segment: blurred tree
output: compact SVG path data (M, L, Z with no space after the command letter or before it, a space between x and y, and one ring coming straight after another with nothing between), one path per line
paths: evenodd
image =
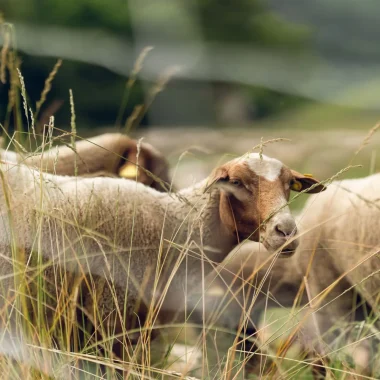
M260 0L237 0L233 1L225 0L196 0L199 12L203 34L206 40L240 44L248 42L255 43L256 46L299 49L303 44L307 35L304 29L286 22L282 20L265 7L265 3Z
M160 35L161 39L183 41L190 39L188 26L184 25L177 13L179 8L173 7L171 2L166 0L152 2L144 0L135 3L139 8L139 18L132 14L130 4L133 0L52 0L2 0L1 9L8 21L15 23L17 33L17 23L23 23L39 27L50 26L74 28L80 31L95 29L113 34L120 39L133 42L135 29L143 19L148 27L145 31L151 36ZM193 9L197 20L198 34L203 41L214 43L250 45L267 48L293 50L295 54L303 47L308 35L304 28L287 23L268 11L261 0L177 0L182 4ZM44 109L49 108L54 101L64 101L63 105L56 113L58 123L67 124L70 117L68 97L69 88L73 89L79 128L114 123L125 88L126 78L122 77L99 65L74 61L62 57L64 61L53 83L53 87L47 98ZM254 110L255 117L263 117L282 110L297 103L297 99L285 95L260 88L233 85L240 89ZM51 58L30 56L22 54L22 65L21 70L25 78L26 88L31 106L39 99L44 83L56 60ZM130 95L124 115L130 114L135 105L143 101L144 95L139 80ZM8 93L8 87L0 84L0 121L4 120ZM164 119L174 124L201 122L197 119L192 119L193 111L182 116L177 112L174 119Z

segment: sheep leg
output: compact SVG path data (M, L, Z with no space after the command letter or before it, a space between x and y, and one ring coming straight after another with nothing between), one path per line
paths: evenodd
M337 330L331 331L336 322L346 321L355 317L352 315L355 293L351 290L347 290L351 287L347 281L343 280L333 286L325 286L328 275L326 268L319 268L324 270L324 277L317 276L313 275L308 282L308 295L311 301L307 319L303 331L304 334L302 344L305 349L310 353L315 352L319 358L313 364L312 372L316 379L326 375L326 369L321 366L321 364L325 365L328 361L328 355L330 347L338 336ZM331 285L338 276L332 274ZM366 350L364 343L360 347ZM322 295L326 289L327 295ZM320 281L322 277L324 281ZM321 294L321 298L317 297Z

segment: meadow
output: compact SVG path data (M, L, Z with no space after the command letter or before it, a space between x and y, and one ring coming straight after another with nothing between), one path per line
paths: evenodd
M41 236L37 227L34 250L30 253L17 244L1 248L11 250L11 256L0 255L14 270L12 287L1 289L2 302L0 341L0 371L2 379L111 379L115 378L144 379L311 379L312 375L309 363L297 342L292 343L289 337L301 335L304 311L297 307L265 310L257 336L247 338L260 348L253 353L244 351L238 343L245 335L218 326L217 314L200 325L191 320L192 310L187 310L187 322L162 325L156 320L157 309L149 309L146 323L132 331L124 330L122 336L138 334L137 344L130 345L121 358L112 351L112 342L116 338L101 319L77 318L77 311L83 309L81 287L84 281L89 281L89 286L107 288L122 315L126 304L120 304L115 293L115 284L102 281L81 268L73 274L65 270L65 263L56 263L43 260L39 243ZM378 124L376 113L319 104L299 108L278 118L270 118L248 127L232 126L221 128L206 126L169 128L153 127L146 130L135 128L128 131L130 135L150 143L164 154L170 165L174 189L184 188L206 177L215 166L228 159L251 151L255 148L304 173L311 173L321 180L363 177L379 171L380 163ZM103 129L77 129L75 113L75 95L70 91L71 125L57 126L52 117L46 125L38 125L38 114L56 74L54 70L47 81L37 107L29 103L22 72L18 69L17 58L10 55L7 65L11 86L9 109L5 123L1 125L3 132L3 149L17 152L24 158L62 144L75 151L77 140L107 131L127 132L123 129L107 126ZM329 356L327 379L380 379L380 351L378 347L377 314L372 312L364 322L345 325L336 324L334 328L347 334L339 333ZM374 347L371 367L365 375L357 373L348 352L361 340L370 340ZM2 169L1 172L4 199L2 210L12 221L12 208L18 202L8 190ZM304 195L290 200L290 207L296 212L300 211L306 199ZM245 362L254 353L258 365L253 371ZM78 252L78 256L69 259L80 262L83 254L91 258L91 252ZM96 315L101 308L94 296L91 307ZM83 239L90 237L98 238L94 232L87 230L83 232ZM36 226L42 224L46 215L37 213ZM250 283L252 291L265 284L256 284L254 280ZM157 339L151 340L152 329L159 333ZM73 220L64 220L73 227L80 229ZM43 189L44 184L41 180L34 185ZM10 129L12 116L15 122L15 130ZM19 234L10 226L10 236ZM0 277L1 282L9 279L9 275ZM216 302L221 295L215 292ZM52 236L51 245L57 240ZM50 280L54 272L54 283Z

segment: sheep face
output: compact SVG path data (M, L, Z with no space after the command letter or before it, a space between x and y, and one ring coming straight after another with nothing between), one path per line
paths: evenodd
M230 233L235 235L238 241L245 239L262 242L269 251L280 249L284 256L291 256L299 244L295 237L297 230L296 224L287 204L291 189L297 191L307 191L313 185L309 192L318 192L324 190L324 186L310 176L306 176L288 168L278 160L254 153L252 153L231 161L216 169L211 178L211 183L221 189L220 202L220 217L224 225Z

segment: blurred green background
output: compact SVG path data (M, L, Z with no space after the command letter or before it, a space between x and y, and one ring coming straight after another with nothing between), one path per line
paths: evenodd
M14 25L13 45L20 52L21 70L25 79L27 93L32 106L39 98L45 82L58 57L64 60L43 108L45 122L51 112L55 114L57 123L63 126L70 120L69 89L73 89L75 100L78 128L123 124L136 105L144 102L161 75L174 66L178 69L162 92L158 95L142 121L142 125L186 126L201 125L255 125L255 121L281 116L285 113L297 111L311 105L319 110L329 104L328 112L335 114L347 113L375 119L380 106L379 65L380 4L375 1L364 0L359 3L354 1L324 0L307 4L299 0L289 2L249 0L226 1L222 0L79 0L2 0L0 7L4 19ZM146 46L155 47L146 58L137 81L129 92L127 104L120 110L128 78L139 55ZM5 119L9 83L0 85L0 121ZM324 127L323 113L318 110L319 127ZM311 127L304 123L301 128Z
M0 7L2 14L1 45L6 44L6 33L11 36L7 54L17 50L29 105L34 113L46 79L59 58L63 60L36 121L40 129L54 115L56 128L69 130L71 120L69 90L73 90L78 133L85 136L120 129L133 135L144 136L165 153L174 167L184 150L192 151L181 161L186 173L177 182L182 186L207 174L210 166L225 153L240 154L258 143L261 137L289 137L293 141L267 151L290 165L322 177L330 176L349 163L363 164L364 169L352 169L344 176L360 176L376 171L379 165L378 140L374 139L364 153L351 162L354 153L370 128L374 126L380 114L380 2L372 0L321 0L316 2L268 0L107 0L2 0ZM15 106L9 106L11 77L6 73L5 82L0 84L0 123L11 131L25 128L26 122L23 112L15 118ZM131 123L127 123L136 106L144 104L143 112ZM18 110L22 109L22 101L19 96ZM18 76L15 85L20 91Z
M62 62L36 121L38 131L54 115L57 135L70 128L71 117L69 91L73 91L78 134L85 136L120 130L145 139L164 153L173 169L175 186L181 188L206 177L216 164L230 155L240 155L265 140L282 137L292 141L272 144L265 148L265 153L278 158L291 167L305 173L311 173L322 180L332 176L348 165L362 165L346 171L340 178L365 176L378 171L380 166L380 134L374 135L362 150L356 155L370 129L380 120L380 0L290 0L31 0L1 0L0 55L0 77L4 69L4 82L0 82L0 124L10 132L26 129L27 124L20 95L21 89L17 74L13 87L8 68L12 52L17 52L21 71L25 81L28 104L34 113L45 82L59 58ZM127 122L137 107L146 104L143 113L132 124ZM307 198L303 195L290 206L299 210ZM12 105L15 87L18 92L18 103ZM9 149L18 149L16 144Z

